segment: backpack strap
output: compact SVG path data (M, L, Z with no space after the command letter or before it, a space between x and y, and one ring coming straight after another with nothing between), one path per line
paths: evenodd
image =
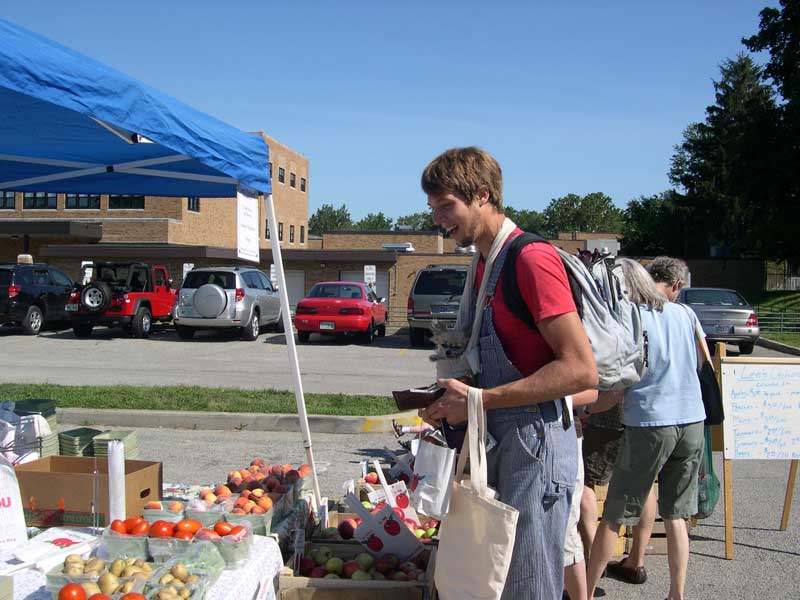
M512 313L529 327L533 329L538 330L533 318L519 291L515 264L519 254L524 247L532 243L550 243L546 238L534 233L524 232L511 240L501 275L501 281L504 302ZM582 291L579 284L572 275L568 266L564 265L566 271L571 293L579 315L582 319L583 313Z

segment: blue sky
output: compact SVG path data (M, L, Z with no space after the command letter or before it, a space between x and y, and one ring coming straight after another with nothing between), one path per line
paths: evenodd
M667 190L669 158L687 123L703 119L705 107L714 100L711 80L718 77L718 63L743 51L739 38L755 33L763 0L569 2L377 1L236 2L171 0L124 2L18 0L0 5L0 16L91 56L245 130L262 130L310 158L310 211L325 203L346 204L355 219L379 210L393 217L424 210L426 200L419 187L420 170L440 151L456 145L479 145L494 154L504 170L504 202L517 208L542 210L552 198L571 193L605 192L622 208L632 198Z

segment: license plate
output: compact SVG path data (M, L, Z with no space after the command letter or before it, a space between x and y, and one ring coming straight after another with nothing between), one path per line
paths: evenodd
M451 305L432 305L431 310L432 314L453 313L457 312L459 306Z
M720 322L716 324L715 329L716 333L728 334L733 332L733 327L732 323L728 322Z
M334 330L335 328L335 323L331 321L321 321L319 325L320 330Z
M70 312L77 311L78 309L78 305L76 304L66 304L65 307L65 311Z

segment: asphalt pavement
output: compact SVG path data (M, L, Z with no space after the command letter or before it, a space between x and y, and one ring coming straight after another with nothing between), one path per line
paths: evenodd
M731 562L724 558L723 500L718 505L715 514L692 531L691 553L686 593L686 599L796 599L800 597L800 502L795 502L788 531L778 531L790 463L782 461L735 461L733 465L734 539L735 558ZM261 456L271 462L299 464L306 461L301 438L297 433L230 431L202 431L163 429L137 429L140 458L164 461L164 481L202 484L222 482L229 470L246 466L254 456ZM378 456L383 447L399 448L391 434L334 435L320 434L312 436L322 494L339 498L344 480L359 476L359 460ZM668 587L667 556L647 556L646 566L649 576L645 584L636 586L607 578L600 583L608 598L624 600L665 598ZM719 453L716 457L717 474L722 479L722 462Z

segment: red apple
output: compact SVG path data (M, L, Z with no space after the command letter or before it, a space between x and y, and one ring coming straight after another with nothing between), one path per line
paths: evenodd
M342 575L347 578L350 578L354 572L360 569L360 563L354 560L351 560L344 563L342 571Z
M355 531L357 527L357 525L354 519L346 519L339 523L338 530L340 536L345 540L352 539Z

